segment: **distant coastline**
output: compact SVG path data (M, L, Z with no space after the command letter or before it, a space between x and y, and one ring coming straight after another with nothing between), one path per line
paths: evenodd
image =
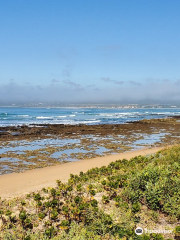
M14 103L10 104L0 104L0 109L1 107L3 108L7 107L8 108L20 108L18 107L25 108L74 108L72 107L79 108L115 108L126 109L143 108L152 109L157 108L155 109L168 108L180 108L180 104L156 104L138 104L134 103L130 104L102 103L103 104L97 103L18 103Z

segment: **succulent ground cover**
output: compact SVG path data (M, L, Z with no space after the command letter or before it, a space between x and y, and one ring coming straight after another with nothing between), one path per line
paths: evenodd
M47 239L62 240L60 239L71 240L98 239L147 240L180 239L180 145L159 152L153 155L135 157L128 161L125 159L115 161L106 166L99 168L93 168L85 173L82 172L78 175L71 174L67 183L63 183L57 179L57 188L44 188L40 191L30 193L23 197L5 200L2 199L0 203L0 239L9 240L23 239L24 240ZM151 234L143 234L139 236L134 233L137 226L149 229L161 229L172 230L172 233L163 235L155 233Z

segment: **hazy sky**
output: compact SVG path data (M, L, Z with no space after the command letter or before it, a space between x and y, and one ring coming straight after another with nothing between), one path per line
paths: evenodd
M166 102L180 101L180 0L174 0L47 0L0 0L0 103L27 101L34 102L38 101L81 102L135 102L139 101Z

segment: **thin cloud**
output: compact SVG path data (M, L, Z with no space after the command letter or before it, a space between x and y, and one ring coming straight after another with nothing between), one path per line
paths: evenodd
M100 81L107 82L111 82L115 84L122 85L120 84L124 84L124 81L119 81L111 79L108 77L104 77L100 79L102 80Z
M42 91L44 89L39 85L34 86L37 88L35 89Z
M164 82L163 80L157 81L144 82L143 84L136 87L132 84L124 84L122 88L118 88L117 85L112 84L107 86L100 87L87 87L84 89L82 85L76 82L68 80L64 80L57 84L51 84L51 80L48 85L37 85L20 84L15 81L9 81L9 83L4 84L0 84L0 101L1 105L7 103L36 103L40 102L47 103L58 102L62 103L66 102L71 103L83 103L87 102L96 103L142 103L178 103L180 100L180 87L176 84L180 84L180 78L175 81L170 81ZM105 82L111 82L111 79L105 77Z
M59 83L59 80L53 79L51 80L51 84L55 84Z
M58 57L64 60L68 60L77 55L77 50L75 48L61 47L63 48L59 49L57 55L58 53Z
M68 80L63 80L62 82L71 87L73 87L78 90L84 90L84 88L82 87L83 86L75 82Z
M100 89L98 88L93 88L93 91L100 91Z
M168 79L163 79L162 82L165 83L169 83L171 81Z
M91 88L95 87L95 84L91 84L86 86L89 88Z
M62 76L67 78L71 77L72 73L72 66L69 64L67 65L66 66L63 70L62 72Z
M152 78L148 78L144 80L149 83L149 82L152 83L161 82L161 80L159 79Z
M62 75L65 77L70 77L71 75L71 70L69 69L65 69L62 71Z
M62 71L62 75L66 77L70 77L71 75L71 69L65 69Z
M177 81L176 79L175 85L180 85L180 79L178 79Z
M133 85L139 86L143 84L140 83L135 81L130 80L130 81L127 82Z

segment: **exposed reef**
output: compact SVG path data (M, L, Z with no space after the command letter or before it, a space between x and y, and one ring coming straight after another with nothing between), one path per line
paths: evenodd
M165 146L171 144L175 144L180 142L180 122L179 117L170 117L172 118L143 120L134 122L130 122L126 124L111 124L91 125L79 124L81 125L46 124L23 126L18 126L0 127L0 174L24 171L24 170L48 166L66 162L69 161L74 161L91 158L99 156L127 151L144 147L157 146Z

